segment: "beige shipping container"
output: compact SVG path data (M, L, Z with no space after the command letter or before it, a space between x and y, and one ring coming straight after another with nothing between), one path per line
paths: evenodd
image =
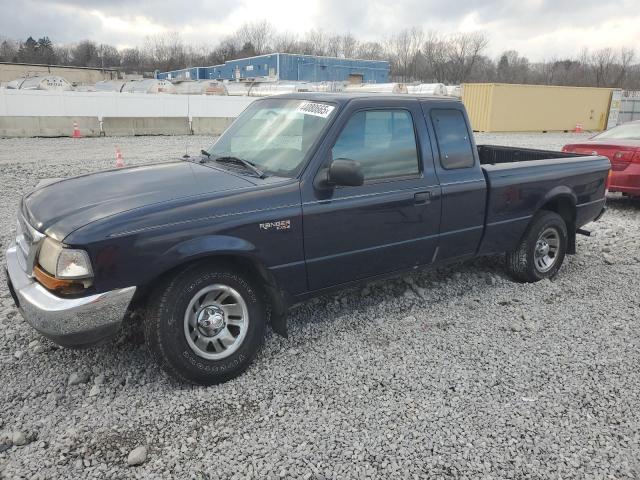
M571 87L490 83L463 84L462 100L467 110L474 131L486 132L567 131L575 129L577 124L581 124L584 130L598 131L605 130L613 89L606 88Z

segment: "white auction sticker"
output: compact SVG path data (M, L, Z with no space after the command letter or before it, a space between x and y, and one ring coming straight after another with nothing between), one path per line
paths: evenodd
M310 102L304 102L295 111L307 115L311 115L326 118L331 114L335 107L327 104L322 103Z

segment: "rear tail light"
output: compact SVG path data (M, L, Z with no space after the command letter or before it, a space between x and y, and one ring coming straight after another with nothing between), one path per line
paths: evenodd
M634 155L632 159L631 158L631 162L636 163L640 163L640 150L637 150Z
M568 153L572 152L571 146L570 145L566 145L562 147L561 151L564 152L568 152Z
M634 156L635 151L617 151L613 156L612 161L621 162L630 162Z

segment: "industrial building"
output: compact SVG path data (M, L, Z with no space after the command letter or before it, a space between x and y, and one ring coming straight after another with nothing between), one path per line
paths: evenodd
M208 80L212 79L225 80L256 80L277 81L281 80L317 82L340 81L348 81L352 83L384 83L388 82L390 62L384 61L340 58L294 54L274 53L264 55L228 61L221 65L206 67L195 67L167 72L156 72L156 78L166 80Z
M108 69L54 65L4 62L0 62L0 82L9 82L19 78L48 75L52 75L61 77L74 84L93 84L99 81L106 80L111 80L119 78L119 72L115 69Z

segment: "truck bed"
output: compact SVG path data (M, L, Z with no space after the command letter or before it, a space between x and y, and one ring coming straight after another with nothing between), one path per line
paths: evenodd
M483 172L487 185L487 195L485 215L486 229L479 253L498 253L513 248L522 236L533 215L552 198L566 200L577 208L573 228L578 228L592 220L602 211L605 201L606 180L610 166L609 160L602 156L583 156L571 153L508 147L481 145L478 149Z

